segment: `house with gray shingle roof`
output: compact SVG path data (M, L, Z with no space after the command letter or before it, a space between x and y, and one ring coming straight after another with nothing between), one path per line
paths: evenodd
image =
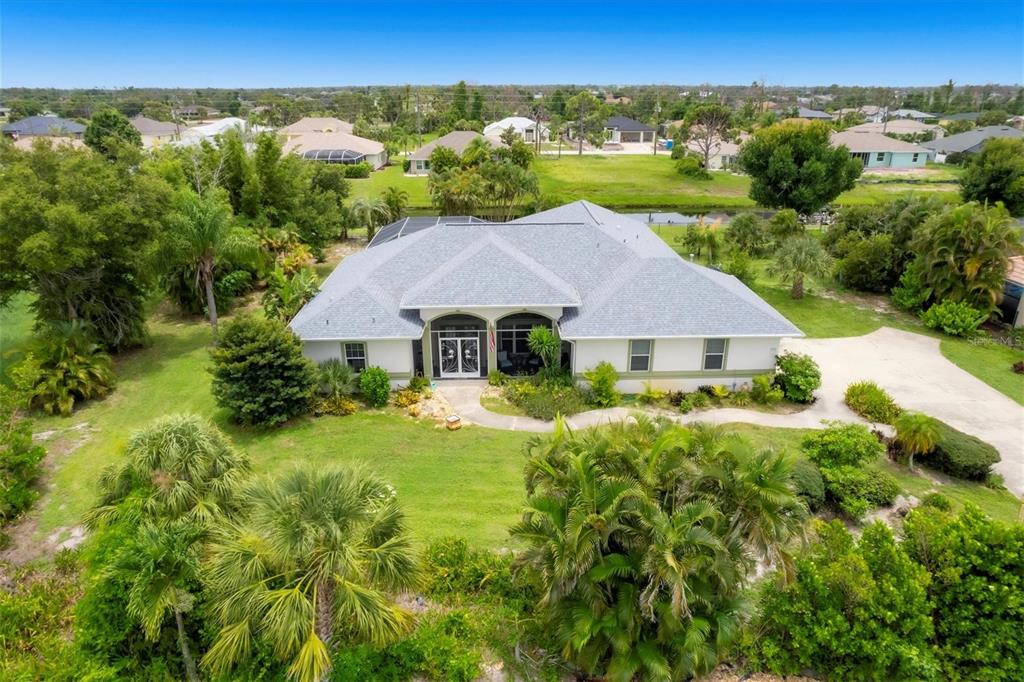
M81 138L87 126L78 122L53 115L36 115L27 117L3 126L2 131L4 135L17 139L22 137L43 136Z
M324 282L320 292L289 324L303 342L305 354L316 362L338 357L358 370L371 365L387 369L395 386L418 374L434 379L483 378L494 368L511 374L532 373L541 365L526 344L530 330L539 325L556 331L562 341L562 362L577 376L606 360L620 373L619 390L637 393L648 380L661 389L694 389L701 384L743 385L760 373L772 371L781 338L803 335L801 331L733 276L683 259L642 222L582 200L506 223L491 223L457 216L397 234L345 259Z
M1003 137L1012 138L1024 138L1024 132L1008 125L1001 126L986 126L961 133L922 143L922 146L927 148L934 153L938 162L944 162L949 155L972 154L977 153L988 139Z

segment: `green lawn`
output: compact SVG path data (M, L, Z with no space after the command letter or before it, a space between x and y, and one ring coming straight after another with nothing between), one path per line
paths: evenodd
M46 442L57 466L52 479L54 494L43 499L39 531L43 534L75 525L81 513L93 502L98 475L105 466L117 460L130 434L160 415L177 412L193 412L212 417L251 457L258 473L278 471L302 462L318 465L357 464L379 473L397 488L414 534L420 542L445 534L458 534L481 546L500 547L506 543L508 526L516 520L523 499L521 446L527 434L468 427L454 433L392 412L366 412L343 418L304 419L280 429L255 431L233 427L215 406L209 390L208 359L209 330L205 324L157 316L151 322L152 346L121 358L117 363L118 387L107 400L89 404L69 418L48 417L37 420L36 430L62 429L59 439ZM88 440L65 457L59 453L82 432L70 427L87 423Z
M680 176L675 169L675 163L666 152L655 155L576 155L563 153L561 158L544 155L533 161L542 194L556 196L568 201L583 199L614 209L663 207L695 212L716 209L754 208L756 204L748 198L749 177L716 171L711 180L696 180ZM395 164L374 172L366 179L351 179L352 197L377 196L388 186L397 186L409 192L409 209L431 210L426 176L404 176L400 160L396 159ZM951 175L949 180L920 183L899 181L862 183L839 197L836 203L844 205L882 203L908 191L936 193L951 200L956 197L958 188Z
M29 305L31 298L26 294L20 294L12 298L8 305L0 308L0 379L6 378L6 369L17 362L31 338L34 319Z

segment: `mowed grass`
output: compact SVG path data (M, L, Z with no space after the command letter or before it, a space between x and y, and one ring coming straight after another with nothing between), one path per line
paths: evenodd
M97 479L104 467L119 461L130 435L156 418L169 413L191 412L210 417L249 455L257 474L272 474L303 463L318 467L354 465L379 474L395 486L416 541L423 543L441 535L459 535L480 546L498 548L507 544L507 528L517 519L524 497L522 475L524 434L467 427L454 433L389 410L358 413L349 417L305 418L275 430L246 430L230 424L223 410L217 408L210 393L208 347L211 333L204 323L157 316L151 321L152 345L118 359L116 368L120 383L108 399L88 404L68 418L46 417L37 419L36 431L57 430L61 432L46 442L54 466L50 491L37 506L40 535L74 526L95 500ZM84 442L66 454L60 454L84 436Z
M569 201L584 199L613 209L663 207L698 212L706 210L752 208L756 205L748 196L750 181L748 177L725 172L713 172L711 180L698 180L682 176L675 169L675 161L665 152L654 155L576 155L564 152L561 158L545 154L535 159L533 166L538 176L541 193ZM352 198L379 196L388 186L395 186L409 192L409 209L420 211L432 210L425 176L405 176L400 159L396 158L391 166L373 172L368 179L351 179ZM955 199L958 188L951 175L949 182L916 183L904 181L859 183L857 187L839 197L835 203L842 205L882 203L909 191L937 194L951 200Z
M5 379L7 369L19 361L31 340L34 318L30 307L31 297L26 294L20 294L13 297L7 305L0 308L0 379Z
M1021 501L1008 491L990 489L979 483L952 479L927 469L919 458L916 472L912 472L906 467L882 457L867 466L888 473L895 477L905 495L910 494L920 499L929 492L939 492L953 501L958 508L969 502L976 505L993 518L1009 523L1020 522ZM729 423L724 428L749 439L757 448L768 448L789 453L792 457L801 458L800 441L811 430L775 428L739 423Z

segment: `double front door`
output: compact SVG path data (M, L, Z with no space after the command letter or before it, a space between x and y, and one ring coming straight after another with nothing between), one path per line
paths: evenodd
M439 339L440 372L441 378L472 377L480 377L480 343L479 336L475 334L470 337L443 337Z

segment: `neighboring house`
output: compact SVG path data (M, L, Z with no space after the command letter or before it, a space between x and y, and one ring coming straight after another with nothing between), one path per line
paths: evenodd
M979 151L986 140L997 137L1014 138L1024 137L1024 132L1015 128L1006 125L1002 126L988 126L945 137L944 138L922 143L927 148L935 155L936 162L944 162L950 154L973 154Z
M297 121L280 129L279 132L287 137L292 137L296 135L308 133L327 133L340 132L349 134L353 134L353 124L333 117L304 117Z
M893 119L883 122L869 122L849 127L848 131L881 133L888 135L923 135L932 134L936 139L945 136L945 130L937 124L926 124L913 119Z
M538 131L542 141L550 140L550 132L547 127L526 117L512 116L497 121L486 126L482 133L489 138L498 139L510 127L514 130L516 135L525 142L533 142L537 139Z
M470 224L487 224L489 222L472 216L409 216L400 219L378 229L374 237L369 243L367 248L371 248L396 239L413 234L422 230L445 224L451 225Z
M1024 116L1017 115L1011 117L1007 120L1007 124L1018 129L1024 129Z
M81 138L87 126L78 122L52 115L35 115L4 125L2 129L3 135L17 139L22 137L45 136Z
M911 109L900 108L889 112L889 118L905 119L909 119L922 122L928 119L937 119L938 115Z
M866 169L893 168L907 169L924 167L929 157L929 150L921 146L895 139L881 133L848 131L833 133L831 137L832 146L846 146L853 157L861 160Z
M618 389L638 393L648 381L656 388L695 390L699 385L720 384L736 388L773 369L781 338L803 335L798 329L735 277L683 259L644 224L582 200L507 223L440 223L381 243L344 259L289 325L303 341L304 355L317 362L336 357L357 369L378 365L389 373L394 386L418 374L435 379L485 379L492 368L511 373L533 373L540 365L527 346L527 335L534 326L554 328L562 340L562 362L577 378L601 362L610 362L619 374Z
M740 148L740 143L735 142L718 140L713 144L707 165L707 170L720 170L727 169L735 165L737 160ZM692 139L685 143L688 150L692 152L698 156L703 157L703 149L699 146L695 140Z
M0 107L0 121L6 122L9 118L11 113L11 109L7 107Z
M605 124L606 140L614 144L625 143L653 143L656 132L654 128L646 124L627 117L619 116L608 117Z
M474 131L453 131L424 145L410 154L408 158L410 162L408 173L415 175L425 175L430 173L430 156L436 147L446 147L451 149L461 156L464 151L474 139L487 139L482 135ZM504 146L502 142L488 139L489 143L493 146Z
M218 116L222 112L212 107L197 105L190 105L171 109L172 117L185 120L198 120L206 118L210 116Z
M30 136L18 138L13 140L14 147L24 151L30 151L37 141L42 141L51 147L58 146L68 146L74 149L84 149L88 147L82 139L73 137L55 136Z
M350 165L365 162L374 170L380 169L388 163L388 156L383 144L377 141L342 132L313 132L294 135L286 140L283 146L284 151L294 153L307 160Z
M130 119L131 124L141 134L143 148L155 148L167 143L180 139L181 127L178 123L160 121L145 117L140 114Z
M884 118L886 110L882 107L874 105L863 105L865 106L850 108L841 108L832 114L833 120L839 120L845 115L851 113L856 113L862 115L866 122L873 123L881 122Z
M213 141L219 135L232 129L236 129L245 136L271 130L269 127L249 124L245 119L234 117L228 117L203 124L193 126L182 130L179 139L172 144L180 146L188 146L198 144L204 140Z
M970 121L972 122L977 120L981 114L981 112L961 112L963 113L951 114L944 114L940 116L940 120L945 121Z
M606 94L604 100L605 104L616 105L629 105L632 103L632 99L627 96L615 96L612 94Z
M1002 321L1014 327L1024 327L1024 256L1012 256L1009 260L1002 298L998 307Z
M797 118L800 118L814 120L826 120L831 121L833 118L831 114L822 111L818 111L801 106L797 108Z

